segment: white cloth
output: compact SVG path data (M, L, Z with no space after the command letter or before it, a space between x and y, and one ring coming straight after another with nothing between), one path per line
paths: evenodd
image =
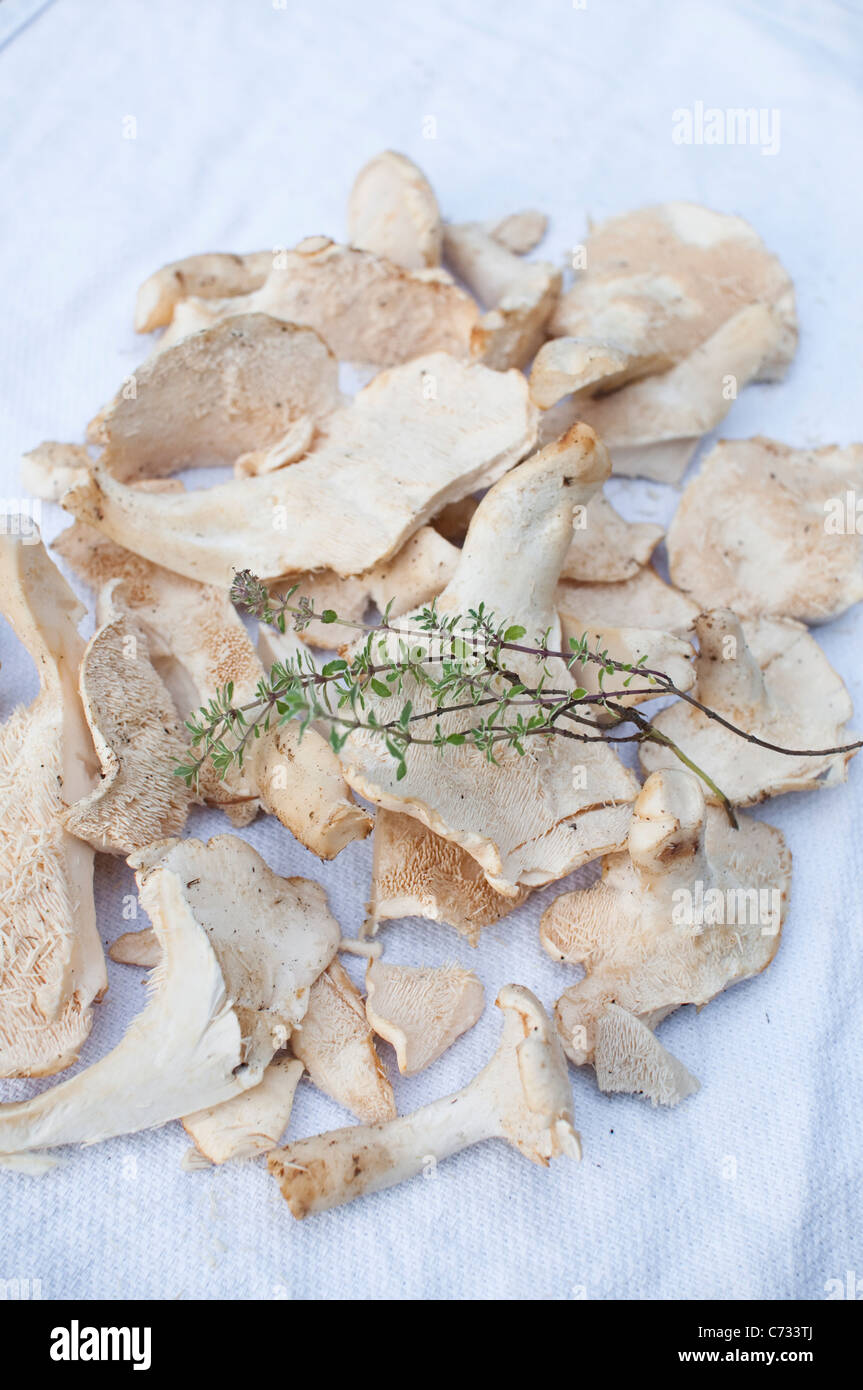
M11 35L37 5L6 4L0 70L3 100L0 385L4 430L2 497L16 499L20 453L43 439L74 440L148 348L131 330L135 288L158 265L189 252L292 244L306 233L343 234L345 198L357 168L380 148L404 149L427 170L447 217L469 219L536 205L553 217L545 255L563 256L593 219L667 198L688 198L750 218L796 281L802 330L799 352L785 384L747 388L722 426L727 437L761 433L801 445L860 439L859 345L863 306L859 245L860 15L837 3L624 3L494 0L402 6L394 0L177 4L175 0L56 1ZM661 1039L701 1079L703 1090L671 1113L598 1093L589 1069L571 1075L585 1159L539 1170L501 1144L485 1144L398 1189L296 1224L262 1163L189 1174L179 1168L188 1141L178 1125L64 1155L64 1164L41 1179L0 1173L0 1279L40 1279L44 1297L253 1298L824 1298L826 1280L863 1272L861 1191L863 984L859 856L863 765L852 765L849 784L830 792L785 797L756 812L785 830L795 855L793 904L778 957L767 974L722 996L700 1016L685 1008L661 1027ZM538 946L537 923L557 884L485 934L474 952L450 929L412 921L383 928L389 960L405 963L465 962L483 976L489 1004L481 1022L424 1075L394 1082L401 1112L463 1085L496 1046L500 1019L491 1001L505 981L525 982L549 1005L577 973L551 962ZM270 818L244 832L280 873L304 873L325 883L346 934L358 931L369 887L371 844L353 845L331 865L321 865ZM781 148L674 144L672 111L704 105L779 109ZM110 988L81 1059L89 1063L114 1044L145 997L142 972L109 964ZM817 632L861 705L861 609ZM100 857L96 891L105 941L131 926L120 913L134 880L124 863ZM35 678L5 625L0 633L0 715L35 691ZM348 1122L347 1114L303 1083L289 1132L296 1138ZM614 490L629 513L668 519L677 499L672 489L622 482ZM189 832L204 836L230 828L218 815L196 813ZM44 531L51 540L63 521L57 507L44 508ZM26 1096L38 1087L18 1081L0 1087L2 1098Z

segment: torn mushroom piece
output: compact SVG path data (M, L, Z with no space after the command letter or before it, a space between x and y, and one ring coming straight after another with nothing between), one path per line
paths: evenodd
M25 490L43 501L58 501L69 488L87 477L92 461L89 451L85 445L69 444L46 441L22 456L21 481Z
M112 942L108 949L108 955L114 962L148 968L156 967L161 957L161 948L158 937L152 928L145 928L134 931L123 933Z
M417 743L410 747L404 777L374 732L352 732L341 754L347 780L356 791L379 806L415 816L436 833L461 846L479 862L492 888L514 898L521 889L553 881L593 858L623 844L637 783L603 741L560 740L553 749L540 740L529 742L523 757L513 747L497 747L494 764L470 740L441 749ZM509 474L484 497L474 517L453 578L436 603L439 614L465 615L482 604L500 621L514 620L530 634L547 632L549 649L560 651L561 629L555 606L557 580L571 538L573 508L586 505L608 475L608 456L591 430L579 426ZM543 665L554 690L576 689L564 660L538 661L532 654L507 653L507 667L529 690L535 687ZM426 687L405 677L403 695L386 699L371 693L365 699L381 724L399 716L407 695L415 715L434 708ZM473 710L441 714L440 727L446 739L475 727ZM408 632L417 647L424 639L408 614L398 622L394 634ZM437 655L429 649L428 670L438 671Z
M216 1106L206 1108L185 1116L182 1122L198 1153L211 1164L219 1165L231 1160L246 1159L267 1153L277 1146L289 1123L296 1088L303 1073L303 1064L290 1057L278 1057L268 1065L260 1082L255 1086Z
M126 855L155 841L179 834L184 827L193 794L175 773L188 752L182 724L169 692L152 665L146 635L122 603L122 580L110 581L100 598L99 626L84 652L79 674L79 688L84 711L101 768L101 780L96 789L71 806L65 816L66 828L101 852Z
M561 578L586 582L616 582L631 578L648 562L663 533L662 528L650 523L625 521L601 492L597 492L585 505L574 509L573 522L573 537L561 570Z
M47 554L35 528L23 518L9 518L0 536L0 609L39 670L40 691L29 707L17 706L0 730L0 822L3 826L0 880L0 1076L47 1076L74 1063L92 1024L92 1005L106 989L107 980L93 901L93 850L68 832L63 820L68 803L90 792L99 770L75 682L85 646L76 628L85 611Z
M135 332L147 333L171 323L176 306L191 295L202 299L225 298L247 294L259 288L265 281L272 268L276 252L263 251L242 255L227 253L206 253L190 256L166 265L149 277L138 290L135 315Z
M547 335L546 326L558 302L562 279L561 272L549 263L522 261L477 223L446 225L444 232L444 251L447 262L487 308L471 334L471 354L498 370L524 366L535 354Z
M413 816L381 809L375 815L373 846L372 887L364 933L374 935L382 921L411 917L418 917L451 925L475 947L483 928L495 923L525 900L529 890L521 888L515 897L502 894L490 886L479 863L461 846L438 835Z
M482 226L484 231L508 251L516 255L526 255L536 247L546 234L548 219L546 215L536 209L528 209L484 222Z
M436 197L425 175L406 155L387 150L372 158L357 175L350 195L348 207L348 237L352 246L385 258L395 265L411 271L439 265L441 256L441 219Z
M247 766L263 809L274 816L308 848L325 860L332 859L351 842L365 838L372 830L373 820L351 797L345 783L339 759L326 739L313 728L301 732L299 723L293 722L272 727L251 745Z
M572 669L574 677L588 695L598 695L602 690L623 707L632 707L663 693L649 677L638 673L642 666L663 673L679 691L689 691L695 683L694 649L691 643L670 633L650 628L616 627L596 620L592 622L571 605L562 584L558 590L558 604L565 646L586 640L588 652L606 655L610 661L633 666L633 672L606 671L595 661L579 661ZM605 716L598 712L597 717L604 721Z
M720 214L692 203L676 202L644 208L612 219L592 229L584 248L585 271L561 299L550 326L554 336L575 338L609 353L609 373L613 382L669 368L699 347L743 309L755 304L765 304L775 315L779 330L758 369L758 380L781 380L796 349L797 331L793 286L785 270L754 230L741 218ZM595 373L590 384L595 391L602 379Z
M590 394L601 389L606 392L628 380L631 359L626 351L611 344L594 342L563 336L546 342L537 353L530 372L530 395L535 404L545 411L570 395Z
M363 1121L373 1123L395 1118L396 1108L392 1088L377 1052L361 996L338 961L333 961L312 986L307 1013L291 1038L291 1050L305 1068L314 1085Z
M466 366L441 352L378 375L352 402L329 417L325 436L299 463L276 472L179 494L145 492L122 484L97 463L90 479L64 496L63 507L126 548L179 574L228 588L235 570L247 568L264 580L327 568L343 576L360 574L394 555L416 530L444 506L492 483L529 451L535 436L535 412L528 402L525 378L518 372L499 373L480 365Z
M315 421L309 415L303 415L293 422L282 437L274 444L264 449L250 451L241 455L234 461L234 475L239 478L256 476L262 473L268 473L296 462L307 453L313 441L315 430Z
M845 726L853 711L845 685L803 625L787 620L756 619L742 623L731 611L719 609L703 615L695 622L700 649L696 664L698 701L743 731L769 743L793 750L830 748L848 744L852 738ZM677 702L654 717L654 725L698 765L707 769L733 803L745 806L785 792L833 786L845 780L853 751L817 756L795 756L743 742L739 736L687 703ZM674 753L657 743L645 743L639 748L642 765L649 772L673 765Z
M553 1029L538 999L521 985L507 985L495 1001L504 1013L503 1035L496 1054L468 1086L409 1115L380 1124L348 1127L298 1142L269 1154L268 1166L296 1218L390 1187L471 1145L492 1138L504 1139L531 1161L544 1166L559 1155L581 1158L580 1140L573 1127L572 1099L565 1064Z
M594 1063L598 1088L606 1094L621 1093L645 1095L653 1105L673 1106L700 1089L700 1084L684 1065L664 1048L650 1028L633 1014L611 1002L597 1023Z
M674 484L680 481L703 435L717 426L726 415L742 387L761 376L762 367L774 350L781 327L773 311L760 303L740 310L683 360L668 371L628 385L600 399L572 403L574 412L600 434L611 454L614 472Z
M643 566L628 579L609 583L562 583L557 590L557 605L562 615L570 615L565 619L573 629L581 624L583 632L592 626L620 628L629 625L642 629L658 629L680 637L689 636L699 611L697 605L670 585L665 583L651 566Z
M251 450L261 453L284 442L292 427L301 421L305 437L339 405L338 364L329 349L312 329L283 322L262 313L250 313L204 328L136 368L134 393L124 387L98 418L98 425L91 433L105 448L99 466L124 483L203 465L231 464ZM295 458L308 448L301 440L290 443Z
M855 499L863 490L863 445L799 451L764 437L721 442L709 453L695 479L688 485L667 536L671 580L705 609L727 607L744 617L769 616L795 618L812 624L830 620L863 597L863 539L855 524Z
M113 1051L64 1082L28 1101L0 1106L0 1156L73 1144L87 1144L148 1128L222 1103L259 1084L275 1053L283 1048L308 1006L310 987L336 952L341 933L320 886L306 879L284 879L273 873L252 847L237 837L219 836L206 845L195 840L161 842L133 857L141 903L150 918L162 950L152 977L150 1000Z
M484 1009L484 990L481 982L474 973L457 965L412 968L386 964L380 960L371 960L366 971L366 1015L374 1032L394 1047L399 1071L404 1075L413 1075L430 1065L479 1019Z
M560 896L543 914L540 930L542 945L553 958L585 966L585 977L563 993L556 1007L557 1024L566 1053L576 1065L595 1064L600 1026L610 1006L615 1004L651 1029L682 1004L702 1006L727 987L762 971L777 951L790 888L791 857L780 831L742 815L739 829L731 828L724 810L706 805L699 781L686 770L657 771L648 778L635 804L626 852L605 858L602 880L589 889ZM668 1104L669 1071L680 1077L671 1061L655 1056L646 1064L643 1037L632 1028L622 1034L612 1018L604 1041L606 1073L613 1063L618 1088L627 1068L635 1089ZM629 1035L636 1052L628 1058L621 1053L621 1038ZM646 1089L649 1076L657 1077L657 1090Z
M427 354L445 352L461 359L467 359L478 316L477 304L440 269L408 270L370 252L334 243L326 237L307 237L294 250L280 252L263 286L247 295L219 300L187 299L175 312L173 321L158 346L158 352L207 325L238 314L263 313L286 322L313 328L339 360L388 368Z

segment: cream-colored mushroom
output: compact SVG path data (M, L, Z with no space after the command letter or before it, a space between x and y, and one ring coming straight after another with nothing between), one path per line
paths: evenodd
M0 533L0 609L39 670L40 692L29 706L17 706L0 730L0 821L3 831L0 859L0 1076L40 1076L53 1074L72 1064L91 1028L93 1003L106 989L107 980L93 903L93 850L68 832L62 819L68 803L90 792L99 769L75 684L84 646L76 628L85 611L47 555L36 530L7 518L7 528Z
M666 373L633 383L609 396L579 404L577 416L598 431L609 449L615 473L645 477L672 484L681 479L703 435L717 426L728 412L742 387L759 377L762 363L770 358L780 328L776 316L767 306L758 304L745 308L724 323L712 336Z
M561 272L547 262L525 262L508 250L477 222L444 227L444 252L447 262L487 308L471 334L471 350L474 355L498 370L524 366L535 354L547 335L547 325L559 299L562 280Z
M730 985L761 972L777 951L790 888L791 857L780 831L742 815L739 829L732 828L723 809L706 805L700 783L690 772L678 769L653 773L647 780L635 804L626 852L605 858L602 880L591 888L562 895L543 914L540 930L542 945L553 958L585 966L585 977L565 991L556 1006L556 1020L566 1053L578 1065L595 1062L598 1026L613 1003L652 1029L677 1007L690 1003L700 1007ZM618 1076L623 1064L618 1038L612 1049ZM631 1061L636 1076L643 1043L634 1037L639 1052Z
M414 162L402 154L387 150L372 158L360 171L355 180L348 203L348 238L353 247L369 251L407 270L415 270L439 265L441 254L441 219L436 197L426 177Z
M135 369L133 392L125 386L100 415L96 441L106 446L99 465L124 483L201 465L230 464L250 450L264 451L282 441L292 425L302 418L318 424L339 405L338 364L329 349L311 328L285 323L264 313L250 313L215 324L180 341Z
M21 469L21 481L25 490L40 499L48 501L58 501L69 488L87 477L92 461L89 451L85 445L69 444L47 441L23 455Z
M561 578L586 582L615 582L631 578L648 562L663 533L662 528L650 523L625 521L601 492L597 492L586 505L575 510L573 537L561 570Z
M149 968L157 966L161 958L161 946L156 932L151 928L144 928L122 934L113 941L108 949L108 955L114 962Z
M471 1145L492 1138L504 1139L523 1155L543 1167L560 1154L580 1158L580 1140L573 1127L572 1099L565 1064L553 1029L539 1001L523 986L507 985L495 1001L504 1013L503 1035L496 1054L468 1086L413 1113L385 1123L337 1130L298 1142L269 1154L268 1166L296 1218L393 1186Z
M863 537L857 529L856 498L863 494L863 444L801 451L759 436L748 440L722 441L709 453L695 479L688 485L667 536L672 581L705 609L723 606L745 617L765 616L788 617L811 623L826 622L863 597Z
M527 209L500 218L486 221L482 225L487 234L510 252L517 255L525 255L534 249L544 237L547 229L548 219L546 215L535 209Z
M476 947L483 928L496 922L523 902L529 890L521 888L515 897L503 895L490 886L479 863L461 846L436 834L413 816L381 809L376 812L373 841L372 888L364 932L374 936L381 922L406 917L419 917L451 925Z
M347 780L360 794L378 805L415 816L436 833L461 846L479 862L492 888L514 897L522 887L547 883L623 843L637 784L607 745L562 739L552 747L535 741L521 758L513 748L496 749L496 765L470 743L438 749L417 744L410 747L403 779L397 779L397 766L374 733L353 732L341 753ZM440 614L465 614L483 602L498 622L510 620L523 626L530 637L548 630L550 650L560 650L561 628L555 605L556 582L572 535L573 508L587 505L609 473L607 452L589 429L578 425L568 435L507 475L485 496L474 517L454 577L437 601ZM405 696L412 697L415 714L432 708L426 688L406 679L404 694L387 700L368 695L367 702L382 723L399 716ZM529 689L535 688L542 665L531 655L507 654L507 665ZM447 738L474 726L473 711L442 714L439 725ZM554 690L575 688L564 661L547 662ZM399 620L397 631L411 631L411 616ZM422 645L422 637L411 636L413 645Z
M590 388L609 390L626 382L630 374L631 358L624 348L616 348L613 344L560 336L546 342L537 353L530 372L530 395L535 404L544 410L551 408L567 396L578 393L590 394Z
M279 253L263 286L248 295L211 301L189 298L175 312L174 319L157 348L160 352L188 334L228 316L260 312L290 323L314 328L338 359L383 367L394 366L428 354L444 352L463 359L469 355L472 332L479 316L475 302L440 269L409 271L379 256L316 236L307 238L292 250Z
M64 507L137 554L191 578L227 587L235 569L248 568L264 579L329 568L341 575L360 574L394 554L423 523L447 504L490 484L529 451L535 435L535 420L522 374L494 372L481 365L466 366L438 353L377 376L351 403L329 417L325 438L300 462L272 473L182 494L147 493L121 483L97 464L91 478L65 495Z
M199 1154L211 1164L219 1165L231 1160L246 1159L267 1153L277 1146L289 1123L296 1089L304 1070L301 1063L290 1057L277 1057L266 1067L262 1079L257 1085L218 1105L205 1108L182 1118L183 1127L192 1139Z
M689 691L695 683L694 648L689 641L657 629L625 626L617 627L599 620L590 621L574 606L569 605L564 586L558 588L558 603L565 649L572 641L579 643L586 638L589 653L606 653L610 661L633 665L631 676L624 673L602 676L602 668L594 661L579 661L572 669L574 677L587 694L594 695L603 690L620 705L630 707L655 698L660 692L650 678L639 674L640 667L662 672L678 690Z
M194 715L231 681L238 705L251 701L266 670L240 618L223 589L198 584L131 554L78 522L59 537L54 546L79 575L95 589L109 577L121 578L124 604L147 635L152 663L168 688L182 720ZM223 807L235 825L249 824L260 806L281 821L305 846L323 858L331 858L354 839L368 835L372 821L351 799L336 757L323 735L310 728L300 740L298 724L271 728L250 746L250 755L242 768L232 767L222 780L206 765L201 769L200 792L208 802Z
M141 333L147 333L170 323L177 305L191 295L203 299L226 298L250 293L262 286L272 268L276 252L263 251L242 255L227 253L204 253L190 256L166 265L149 277L138 290L135 315L135 331Z
M0 1106L0 1156L70 1144L86 1144L152 1127L218 1104L258 1084L276 1052L283 1047L308 1006L310 986L333 957L342 933L327 907L324 889L307 879L284 879L273 873L253 848L237 837L220 836L205 845L197 840L165 841L133 856L141 903L150 918L162 950L151 980L151 999L112 1051L68 1080L28 1101Z
M366 1015L374 1032L394 1047L399 1071L404 1075L413 1075L430 1065L479 1019L484 1009L484 989L475 973L455 964L441 967L405 967L388 964L378 959L370 961L366 973Z
M574 627L580 621L584 630L594 625L620 627L630 624L638 628L655 628L681 637L690 634L699 611L697 605L661 579L651 566L643 566L628 579L609 583L563 583L558 587L557 602L560 613L573 615L571 621Z
M700 648L695 667L697 680L695 694L701 703L740 729L766 742L793 750L822 749L850 744L853 737L844 727L852 712L852 702L844 684L804 626L792 621L761 618L742 623L731 611L719 609L700 616L695 625ZM706 769L734 804L747 805L787 792L833 786L845 780L852 751L816 757L791 755L744 742L735 734L690 704L675 702L652 721L698 765ZM673 753L659 744L641 744L641 763L648 772L672 765Z
M182 724L169 692L150 661L147 636L122 603L122 580L110 581L100 598L99 626L84 652L79 674L79 688L84 712L102 770L98 787L73 804L65 815L66 828L101 852L128 855L154 841L179 834L184 826L193 795L175 772L188 752Z
M334 960L313 985L308 1008L301 1025L292 1035L291 1050L304 1066L313 1084L360 1119L370 1124L395 1118L396 1108L392 1088L377 1052L360 994L339 962Z
M639 1094L648 1097L653 1105L673 1106L700 1089L700 1084L684 1065L664 1048L650 1028L633 1014L611 1002L597 1023L594 1063L598 1088L608 1094L618 1093Z
M758 369L761 381L781 379L796 349L797 331L793 285L781 264L744 219L717 213L692 203L674 202L645 208L612 219L592 229L585 246L585 271L562 297L551 324L553 335L572 337L616 350L610 368L615 379L620 380L619 352L629 359L626 374L632 377L666 369L699 347L742 309L759 302L773 309L781 327L771 352Z

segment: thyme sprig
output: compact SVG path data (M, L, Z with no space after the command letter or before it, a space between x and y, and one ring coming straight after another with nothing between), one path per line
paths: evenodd
M194 758L176 772L194 787L208 759L221 778L235 765L241 768L250 744L275 724L298 721L301 735L313 723L327 729L331 747L339 754L350 736L359 732L381 742L395 762L398 781L406 775L410 747L427 746L438 750L470 744L492 764L508 749L522 757L532 742L566 738L582 742L633 743L651 741L662 743L720 799L733 826L737 824L732 803L713 779L637 708L621 703L626 696L678 696L745 740L774 751L813 756L860 747L860 742L829 750L787 750L740 729L677 686L665 672L647 667L645 656L634 663L618 662L598 645L592 649L587 636L569 639L567 652L550 646L550 631L529 636L522 624L499 620L483 603L465 613L441 614L434 601L411 617L409 628L390 618L391 603L376 623L343 620L333 609L318 610L296 585L279 597L246 569L236 574L230 594L236 605L284 634L289 624L300 633L313 621L363 634L352 647L318 668L309 650L275 663L250 698L239 704L230 681L188 724ZM597 668L596 693L561 680L587 664Z

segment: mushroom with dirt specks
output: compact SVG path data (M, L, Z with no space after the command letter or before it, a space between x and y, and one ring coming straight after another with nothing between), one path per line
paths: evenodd
M292 1036L291 1051L304 1065L312 1084L368 1124L388 1120L397 1115L393 1091L376 1048L360 994L339 962L335 959L313 984L308 1008L301 1025Z
M853 711L846 687L804 626L793 621L762 618L742 622L731 611L718 609L700 616L695 624L700 648L695 664L697 696L700 702L744 731L781 748L817 750L850 744L853 737L845 726ZM852 752L797 757L750 744L743 745L740 737L691 705L678 701L654 717L653 724L698 765L706 768L734 803L746 806L786 792L835 786L845 780ZM674 753L659 743L643 743L639 751L642 765L648 773L674 764Z
M47 554L34 526L30 531L24 518L9 518L0 536L0 609L37 666L41 689L29 707L17 706L0 730L0 820L3 826L0 886L0 1076L46 1076L74 1063L92 1024L92 1004L105 991L107 980L93 902L93 850L67 830L63 817L69 803L90 793L99 769L75 681L85 646L77 627L85 611Z
M177 305L190 296L206 299L219 299L248 294L262 286L273 266L275 252L263 251L242 255L227 253L200 253L168 264L149 277L139 288L135 314L135 332L147 333L171 323Z
M273 873L252 847L237 837L220 836L205 844L197 840L163 841L133 856L141 903L151 920L162 951L150 979L150 1000L112 1051L65 1082L27 1101L0 1106L0 1157L71 1144L88 1144L149 1128L223 1102L258 1084L276 1052L283 1048L308 1007L310 987L334 956L342 932L327 907L325 891L311 880L282 878Z
M87 477L92 464L92 459L87 447L83 445L46 441L23 455L21 469L21 481L25 489L38 498L49 501L58 501L69 488Z
M184 493L147 492L125 485L96 462L90 479L65 494L63 507L131 551L187 577L228 588L236 569L249 569L263 579L297 575L325 567L345 576L360 574L394 555L426 521L444 506L494 482L529 451L535 438L535 411L528 401L526 380L517 372L500 373L478 364L468 366L440 352L380 374L346 406L329 416L325 436L304 458L287 469ZM299 515L305 519L302 527L288 522Z
M479 862L492 888L514 898L522 888L547 883L624 842L637 783L606 743L568 740L552 749L536 743L521 757L514 748L501 748L493 765L471 743L441 749L412 745L403 779L378 738L356 730L341 750L346 779L355 791L383 808L414 815L436 833L458 844ZM486 494L475 514L454 576L436 603L439 614L465 614L483 602L499 622L515 621L531 635L548 631L550 650L560 651L561 629L555 605L558 576L572 537L573 508L586 505L608 475L608 456L591 430L579 426L511 472ZM405 678L404 694L385 699L374 693L366 698L381 723L399 716L405 695L412 699L415 714L430 707L427 689ZM541 666L533 655L507 652L507 666L529 690L536 684ZM472 727L473 711L441 714L440 725L446 737ZM564 660L545 662L555 689L576 689ZM413 628L410 614L395 623L394 634Z
M796 449L760 436L747 440L721 441L708 453L696 478L687 486L668 533L669 566L673 583L706 609L726 606L744 617L787 617L810 623L826 622L863 598L863 537L847 514L847 498L863 493L863 445L833 446L812 450Z
M437 967L402 967L372 959L366 971L366 1015L375 1033L394 1047L400 1073L411 1076L431 1065L460 1036L476 1023L484 1010L484 990L481 982L473 972L456 965Z
M790 889L791 857L780 831L744 815L734 830L722 809L706 805L699 780L686 770L676 769L652 773L634 805L627 852L606 857L601 881L588 889L561 895L543 914L540 930L542 945L553 958L585 966L585 977L565 991L556 1005L556 1022L566 1053L576 1065L594 1063L599 1025L610 1004L616 1004L651 1029L682 1004L702 1006L730 985L756 975L770 963L777 950ZM616 1069L623 1063L615 1045Z
M392 1186L469 1146L493 1138L504 1139L530 1160L544 1167L557 1156L581 1157L580 1140L573 1127L572 1098L566 1068L555 1033L542 1006L531 992L520 985L507 985L495 1001L504 1013L503 1035L496 1054L468 1086L413 1113L385 1123L337 1130L300 1141L271 1153L267 1163L296 1219Z
M561 570L561 579L585 582L616 582L631 578L648 562L663 534L662 528L651 523L626 521L616 510L602 492L597 492L574 516L573 536Z

